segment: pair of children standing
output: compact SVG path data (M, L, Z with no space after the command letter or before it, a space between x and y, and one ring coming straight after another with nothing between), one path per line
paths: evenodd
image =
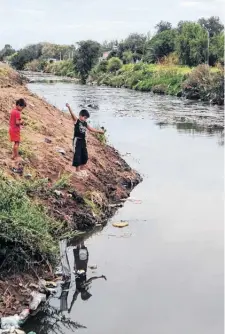
M88 129L90 132L103 134L105 132L102 130L98 130L91 127L87 124L87 120L90 116L89 112L85 109L81 110L78 117L74 114L68 102L66 105L69 111L74 122L73 152L74 150L73 162L72 164L76 169L77 174L81 176L86 176L87 172L85 171L85 167L87 163L88 159L88 153L86 143L86 130ZM16 106L11 112L9 126L9 130L10 140L14 143L13 146L12 159L17 162L19 158L19 146L21 141L20 136L21 125L23 125L23 121L21 119L21 114L22 110L26 107L26 103L24 99L20 99L16 101Z

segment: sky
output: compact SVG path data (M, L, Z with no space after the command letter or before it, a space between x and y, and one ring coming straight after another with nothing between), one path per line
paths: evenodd
M80 40L91 39L101 42L108 40L116 39L120 40L127 37L130 33L135 32L147 34L147 32L154 33L154 26L161 20L168 21L175 25L181 20L196 20L202 17L219 16L223 21L224 17L224 9L223 0L196 0L194 1L184 0L113 0L109 1L103 0L0 0L0 49L6 44L11 44L16 50L26 45L46 41L61 44L73 44Z

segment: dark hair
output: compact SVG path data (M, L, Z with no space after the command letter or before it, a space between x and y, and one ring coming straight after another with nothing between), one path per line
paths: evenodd
M85 109L82 109L79 114L79 116L83 116L84 118L84 116L88 118L90 117L90 116L89 112Z
M26 107L26 103L24 99L22 98L16 101L16 106L24 107L25 108Z

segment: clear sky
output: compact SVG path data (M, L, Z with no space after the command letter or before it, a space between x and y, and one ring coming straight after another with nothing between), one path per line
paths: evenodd
M201 17L217 16L224 17L223 4L224 0L195 0L195 1L183 0L79 0L0 0L0 49L6 44L10 44L16 49L32 43L47 41L62 44L71 44L83 39L93 39L101 42L105 40L125 38L129 33L136 32L143 33L154 32L154 26L161 20L169 21L174 25L181 20L196 20Z

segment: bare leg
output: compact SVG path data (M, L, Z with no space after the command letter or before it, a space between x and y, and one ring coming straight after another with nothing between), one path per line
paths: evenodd
M13 147L13 151L12 158L14 160L18 160L19 156L19 142L15 142Z
M79 172L81 170L81 166L77 166L79 167L76 167L76 171Z
M86 163L85 165L81 165L80 168L80 170L85 170L86 168Z

